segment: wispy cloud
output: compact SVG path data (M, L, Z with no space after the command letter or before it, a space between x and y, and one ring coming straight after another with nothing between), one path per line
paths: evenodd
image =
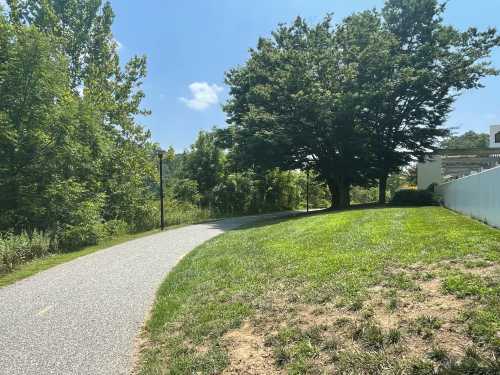
M187 107L198 111L202 111L213 105L217 104L219 101L219 93L223 91L223 88L215 84L210 85L206 82L194 82L189 85L189 89L193 97L188 99L183 97L179 98L181 102L185 103Z

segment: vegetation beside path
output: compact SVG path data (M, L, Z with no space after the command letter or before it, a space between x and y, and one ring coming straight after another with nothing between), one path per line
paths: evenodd
M23 279L55 266L98 251L106 248L126 242L131 240L140 238L160 232L159 230L152 230L150 231L133 234L123 234L117 237L110 239L108 239L96 245L85 247L77 251L62 253L57 253L33 260L29 262L16 266L10 273L0 273L0 287L6 286Z
M199 247L183 259L162 284L143 336L143 343L136 372L142 374L160 374L213 373L318 374L326 373L355 374L493 374L499 371L500 283L500 231L439 207L387 208L331 212L265 223L249 228L232 231L216 238Z

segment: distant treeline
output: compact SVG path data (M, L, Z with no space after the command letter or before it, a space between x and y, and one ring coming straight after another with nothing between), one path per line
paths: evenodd
M305 171L295 170L283 171L276 168L265 170L249 168L239 171L230 155L218 144L217 131L211 132L200 132L196 141L190 149L180 154L175 154L171 148L168 152L165 163L166 169L166 177L167 197L171 200L182 202L187 202L200 207L208 208L213 215L257 213L271 211L287 210L304 207L306 203L307 175ZM327 207L329 203L329 195L326 185L317 180L313 172L309 180L309 194L311 207Z

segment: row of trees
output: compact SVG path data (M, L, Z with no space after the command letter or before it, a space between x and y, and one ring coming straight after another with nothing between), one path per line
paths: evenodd
M481 77L499 73L490 66L490 51L500 44L500 39L494 28L481 32L472 27L464 32L443 24L444 5L434 0L388 0L381 11L372 10L354 14L334 26L330 15L319 24L311 26L298 17L292 25L282 25L268 38L261 38L245 64L229 71L225 80L230 89L230 98L224 108L228 116L229 128L219 131L219 136L239 170L250 167L264 171L276 167L289 170L311 168L330 189L332 207L340 209L349 207L351 186L379 185L379 202L385 202L388 175L399 171L411 161L422 159L426 153L436 148L439 140L449 133L443 125L455 99L463 90L481 87Z
M489 147L490 139L490 135L486 133L477 133L473 131L468 131L460 135L452 135L447 138L440 143L440 148L445 149L484 149Z
M104 235L126 230L141 231L156 227L158 223L158 193L157 146L151 140L149 132L137 123L138 117L150 114L140 106L144 95L139 87L146 74L146 58L138 56L123 64L119 59L117 45L111 30L114 16L110 3L96 0L8 0L8 10L0 10L0 233L45 232L67 249L95 243ZM305 174L298 171L236 169L232 160L220 146L214 133L201 133L192 148L177 156L171 151L167 163L168 218L174 223L198 220L212 214L238 214L295 208L305 202ZM311 188L314 206L324 204L325 186L313 181Z
M250 168L239 170L235 167L234 162L221 146L218 139L216 130L211 132L201 132L191 148L180 154L176 154L170 148L165 162L166 172L166 194L168 199L183 202L187 202L197 206L207 208L214 214L240 214L295 209L306 204L307 174L298 170L283 171L277 168L260 171ZM311 207L325 207L328 203L328 193L325 185L311 176L309 183L309 193Z
M355 14L333 27L330 16L318 25L310 26L302 19L279 27L270 38L260 40L246 64L227 73L231 96L225 107L229 120L229 127L201 134L191 148L178 156L171 151L167 162L169 199L218 213L246 213L295 208L305 203L305 170L311 170L311 198L313 206L322 206L327 198L336 209L349 206L352 186L370 187L378 182L381 201L385 200L388 175L398 173L407 162L423 157L447 131L442 126L456 95L463 90L480 86L480 77L496 73L487 60L490 52L500 41L495 30L460 32L442 24L443 7L434 0L389 0L381 12L371 11ZM137 56L123 65L119 60L116 42L111 31L114 16L110 4L97 0L8 0L9 10L0 14L0 231L47 231L71 246L95 243L100 231L126 227L135 231L153 228L158 224L158 178L156 160L157 146L151 142L149 132L137 123L139 116L149 114L140 106L144 95L140 87L146 72L146 58ZM373 190L353 190L356 200L371 199ZM399 176L389 182L391 191Z
M156 224L156 214L151 186L157 175L154 155L156 147L150 141L150 133L136 123L136 116L147 113L140 105L143 95L139 85L146 73L146 61L144 57L135 57L122 66L119 61L116 42L110 30L114 16L110 4L97 0L46 0L7 0L10 13L0 12L0 231L42 230L57 234L71 244L82 244L95 241L96 228L104 222L118 220L125 223L133 230L149 229Z

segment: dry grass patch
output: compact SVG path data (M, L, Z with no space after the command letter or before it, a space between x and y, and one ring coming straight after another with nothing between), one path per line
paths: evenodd
M272 349L265 345L265 334L257 328L252 326L249 322L245 322L241 328L226 333L223 337L229 357L229 366L223 372L223 374L239 374L243 375L258 374L282 374L284 370L281 370L274 365Z
M365 369L358 368L359 373L374 374L382 368L389 369L387 373L431 373L445 369L460 368L451 373L460 374L462 364L475 360L477 365L494 362L496 353L493 347L486 345L478 345L468 333L467 325L463 318L463 313L478 307L478 301L471 298L459 298L443 291L443 280L438 274L445 276L451 270L466 271L470 269L465 262L447 262L434 266L415 265L407 268L392 268L386 271L387 278L383 282L368 289L361 303L362 307L353 309L352 304L329 302L322 304L310 304L301 302L296 291L286 294L283 290L270 292L261 304L262 308L255 317L225 335L230 362L224 374L339 373L350 373L348 369L356 363L365 363ZM481 262L476 259L472 274L486 274L490 277L498 273L497 264Z

